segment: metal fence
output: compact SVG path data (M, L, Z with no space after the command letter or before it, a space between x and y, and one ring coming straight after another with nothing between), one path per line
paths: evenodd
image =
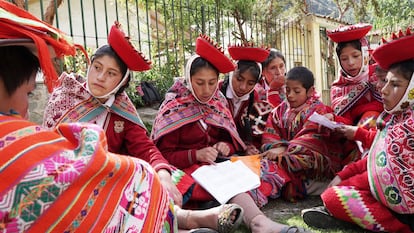
M187 0L165 0L145 1L131 0L127 1L105 0L53 0L49 1L42 0L38 1L26 1L25 9L45 21L53 21L52 24L72 37L75 42L93 50L106 43L106 39L110 28L115 20L121 23L125 32L130 35L132 43L152 60L155 65L161 66L167 63L172 64L179 74L186 59L194 50L194 44L196 37L200 34L206 34L224 48L228 45L241 42L237 35L240 35L240 27L235 18L231 16L229 12L224 11L217 6L206 6L202 4L192 5ZM281 50L288 59L288 68L297 65L306 65L310 62L307 49L308 38L307 33L298 20L284 21L277 19L270 19L262 20L256 15L252 15L241 27L246 38L256 45L276 48Z

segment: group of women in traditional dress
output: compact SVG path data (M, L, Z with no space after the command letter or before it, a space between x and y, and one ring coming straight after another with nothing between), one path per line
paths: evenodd
M413 106L414 80L414 33L408 28L392 35L391 39L383 39L383 43L373 51L372 56L379 68L374 69L379 82L376 87L380 89L381 98L376 97L375 88L369 77L361 78L360 88L350 85L345 91L350 93L355 92L352 96L356 105L355 110L344 108L345 112L340 106L342 102L346 102L345 98L341 101L336 102L340 113L354 122L363 121L365 116L371 115L371 119L376 119L375 129L367 130L363 128L373 124L361 124L357 129L344 126L338 130L349 138L360 139L363 143L362 152L367 154L360 159L348 165L335 176L321 196L324 206L303 210L302 215L305 222L311 226L329 229L340 226L348 228L354 225L375 232L414 232L414 209L412 191L413 176L414 168L411 162L414 154ZM349 53L357 44L357 39L350 42L339 42L338 47L345 51L348 43ZM346 29L356 34L360 33L366 25L359 25ZM385 83L381 82L385 73ZM383 111L382 111L378 102L382 103ZM352 59L352 55L343 59ZM367 104L371 98L373 104ZM337 82L337 86L341 81L342 77ZM339 92L335 90L334 96Z
M194 199L206 192L198 192L197 186L192 184L186 192L181 193L182 189L173 182L176 174L185 171L185 167L166 160L159 150L168 155L169 146L165 144L166 152L157 139L157 148L149 138L135 108L124 91L130 79L130 72L147 70L151 65L140 52L136 51L117 23L111 29L107 44L99 48L92 57L86 78L64 73L58 78L51 61L52 56L75 55L75 47L61 31L40 21L29 13L5 1L0 1L2 11L0 35L1 68L0 72L2 101L0 105L2 132L0 151L2 155L1 170L2 181L1 199L6 201L1 203L1 230L16 232L36 231L70 232L77 231L100 232L174 232L185 230L192 232L234 232L243 221L253 232L305 232L301 228L279 224L266 217L246 192L232 198L231 203L203 210L189 210L182 208L183 201ZM177 83L176 94L184 104L176 109L193 116L202 115L194 121L188 120L184 124L203 123L204 130L214 123L222 123L228 127L209 130L216 141L201 141L192 148L174 148L171 154L187 149L189 158L194 163L209 161L219 153L226 155L245 148L227 108L203 108L204 102L217 101L217 85L219 72L228 72L215 63L211 63L203 56L194 56L188 66L187 82ZM43 75L49 90L53 90L45 113L44 128L27 121L28 99L35 87L35 78L39 70L43 71ZM232 62L205 38L200 38L200 45L196 47L198 55L219 52L219 62L228 61L226 69L234 67ZM180 125L168 131L159 127L163 142L168 142L166 136L184 125ZM209 114L218 116L211 121L204 118ZM165 120L171 120L166 112Z
M277 50L245 44L228 46L231 59L208 36L202 35L196 39L195 54L188 59L183 78L177 80L168 91L155 119L152 132L148 133L125 90L131 78L131 71L147 71L152 65L141 52L135 50L117 22L112 26L107 43L92 55L86 78L64 72L58 77L50 60L51 56L74 55L75 47L62 32L7 2L0 1L4 16L0 18L0 123L2 127L0 140L0 175L3 179L0 200L9 200L0 204L0 230L22 231L165 232L233 232L243 223L253 232L309 232L303 228L285 225L272 221L260 209L271 198L281 197L293 201L321 193L325 206L303 211L303 219L311 226L324 228L317 221L322 215L331 222L336 219L355 223L369 230L408 232L412 230L410 189L412 168L410 161L413 150L412 80L414 51L397 54L392 53L414 44L410 30L377 49L372 54L377 66L388 72L383 85L376 85L381 70L368 65L368 46L365 36L371 28L367 23L338 28L327 34L337 44L337 53L341 67L339 78L333 83L331 96L332 106L321 103L314 86L315 78L307 67L295 67L286 72L284 56ZM237 195L224 205L217 205L211 195L190 176L200 166L216 163L219 158L260 154L260 187ZM28 98L35 87L35 75L41 70L51 93L42 128L25 120ZM335 130L330 130L308 119L314 112L343 124ZM215 204L204 210L190 210L208 202ZM355 204L342 201L355 199ZM220 74L229 74L221 81ZM355 141L364 141L360 147Z

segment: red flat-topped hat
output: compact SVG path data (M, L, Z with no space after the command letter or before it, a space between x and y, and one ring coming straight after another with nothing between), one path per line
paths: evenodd
M342 26L341 26L333 30L327 30L327 36L333 41L337 43L350 41L362 39L371 29L372 25L365 23L360 23L358 24Z
M411 32L410 28L407 28L405 34L400 30L397 36L394 32L390 40L388 41L383 38L382 41L382 45L375 49L372 55L375 60L379 65L379 66L387 71L392 64L400 62L411 59L414 59L414 33Z
M108 43L115 51L122 60L127 66L129 70L136 71L143 71L151 69L151 61L145 57L145 55L141 52L136 50L131 43L129 39L121 29L121 25L117 22L111 27L111 29L108 38Z
M220 73L227 73L234 70L235 69L235 65L224 53L223 49L216 44L212 39L205 35L201 35L197 38L196 43L196 54L205 59L209 62L215 67L217 68Z
M252 43L251 45L250 43L248 44L236 45L232 45L228 47L228 50L231 57L235 60L245 60L250 61L261 62L260 63L266 60L270 53L270 48L254 47Z

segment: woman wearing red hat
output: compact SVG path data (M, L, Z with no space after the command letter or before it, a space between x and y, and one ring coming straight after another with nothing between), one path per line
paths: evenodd
M339 225L348 227L351 222L367 230L378 232L414 232L414 198L412 194L414 181L414 167L412 161L414 153L414 48L414 36L408 28L406 33L400 32L398 36L394 34L390 41L386 41L373 52L373 56L381 68L387 70L386 83L381 92L385 111L377 118L377 134L367 156L360 160L351 164L344 168L331 183L331 187L326 190L321 196L325 206L314 209L309 209L302 212L304 220L308 225L323 228L333 228Z
M233 60L236 60L236 66L235 70L229 73L229 77L220 82L219 85L220 90L225 96L229 104L229 108L231 112L240 136L247 145L246 154L256 154L260 153L259 149L261 146L261 138L266 120L265 112L262 111L264 105L268 104L263 102L254 88L260 79L262 74L262 67L260 62L262 62L270 55L270 50L265 48L254 47L251 45L235 45L233 46L229 46L228 51Z
M82 122L87 122L96 124L103 128L107 137L110 152L124 154L148 161L158 173L162 182L173 197L176 204L181 205L183 198L172 182L170 175L171 169L168 163L148 137L146 129L138 114L136 109L124 90L127 86L131 77L130 71L144 71L150 69L150 63L140 52L136 51L122 31L118 22L111 29L108 39L108 44L98 48L92 57L85 82L79 81L84 79L73 74L63 73L60 78L61 85L53 90L45 110L43 126L48 129L53 129L61 123Z
M227 107L227 101L218 90L219 73L226 73L234 70L234 65L214 43L211 39L205 36L199 36L196 42L196 54L190 57L185 68L185 75L184 80L177 80L168 92L156 118L151 136L160 150L170 163L181 169L186 173L190 174L202 165L214 163L218 156L228 157L236 152L245 150L245 145L239 136L230 111ZM289 227L272 221L258 208L252 198L246 192L235 196L229 201L241 206L244 211L243 219L247 226L254 232L303 232L303 230L293 226ZM181 190L190 201L210 201L214 198L197 183L190 180L187 186L183 185Z
M337 43L336 52L339 61L340 67L339 75L338 79L333 82L331 89L331 106L338 117L336 120L348 125L356 125L367 128L375 128L375 120L379 114L383 111L382 102L380 94L375 87L377 81L373 74L374 66L369 66L369 61L368 42L365 36L372 27L370 24L357 24L348 26L341 26L334 30L328 32L328 37L333 41ZM354 143L347 145L346 153L351 154L345 161L351 161L359 158L360 156Z

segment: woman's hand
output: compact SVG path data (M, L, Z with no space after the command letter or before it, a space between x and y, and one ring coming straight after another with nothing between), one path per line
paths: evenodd
M270 160L276 160L276 158L284 155L287 149L287 147L283 146L282 147L274 148L271 149L262 153L262 156Z
M337 185L342 181L341 179L337 174L333 179L328 185L328 187L336 186Z
M230 152L230 147L224 142L219 142L214 145L213 144L213 148L215 148L218 152L219 153L223 156L229 156Z
M161 169L157 172L160 179L160 181L162 185L173 199L175 204L181 207L182 206L182 202L183 200L182 195L179 191L175 185L172 181L171 175L168 171L164 169Z
M202 149L196 151L196 157L197 161L202 162L208 162L206 163L214 164L216 159L218 155L218 150L213 147L206 147Z
M260 154L260 152L254 145L250 144L248 146L247 144L246 155L253 155Z
M347 125L343 125L339 127L334 130L339 133L349 140L354 140L356 131L357 131L358 127L356 126Z

